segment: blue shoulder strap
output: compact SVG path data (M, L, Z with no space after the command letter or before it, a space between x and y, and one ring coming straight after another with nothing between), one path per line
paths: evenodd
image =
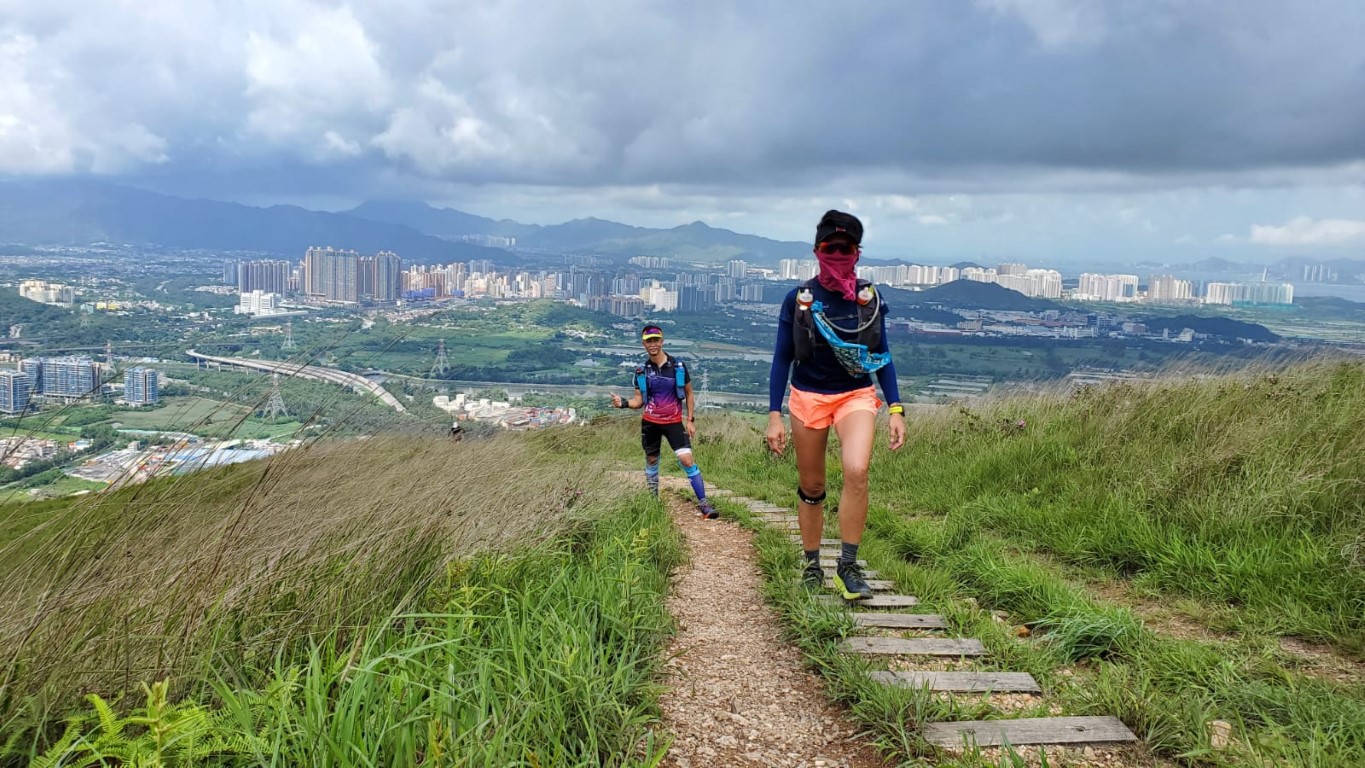
M646 375L644 367L637 367L635 373L635 379L636 385L640 392L642 397L647 405L648 399L648 388Z

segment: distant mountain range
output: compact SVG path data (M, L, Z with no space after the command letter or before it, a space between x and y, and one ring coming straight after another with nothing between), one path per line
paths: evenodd
M440 239L405 226L291 206L255 207L219 201L179 198L119 185L92 181L44 180L0 183L0 242L46 245L84 245L100 242L131 245L231 251L262 252L298 258L311 246L331 246L371 253L381 250L394 250L407 260L421 262L492 258L506 253L498 250Z
M482 258L507 262L508 251L463 241L470 236L516 237L518 248L556 253L589 253L608 256L654 255L715 264L736 258L774 266L778 259L810 257L809 244L783 242L711 227L699 221L669 229L651 229L591 218L544 226L486 218L451 209L406 202L369 202L347 212L331 213L284 205L262 208L220 201L181 198L105 182L82 180L24 180L0 182L0 242L28 245L88 245L94 243L268 253L297 259L311 246L330 246L370 253L392 249L409 262L432 262Z
M451 239L482 235L517 238L517 248L566 253L589 253L613 256L653 255L707 263L717 263L739 258L758 264L775 265L778 260L786 258L811 258L811 245L804 243L778 241L710 226L701 221L666 229L640 227L594 218L579 219L556 225L542 226L476 216L450 208L436 208L423 203L385 201L365 203L344 213L351 216L407 226L429 235Z

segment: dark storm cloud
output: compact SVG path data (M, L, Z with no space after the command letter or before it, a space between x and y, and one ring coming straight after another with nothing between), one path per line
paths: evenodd
M400 3L354 2L62 4L10 1L0 19L0 174L97 173L203 185L305 187L313 181L356 194L427 189L431 183L577 186L673 184L695 189L762 190L810 184L848 173L1001 189L1065 188L1088 176L1141 186L1194 177L1213 184L1286 168L1305 178L1365 160L1365 17L1357 0L1182 2L1175 0L1002 0L914 2L654 2L623 0L577 4L526 1Z

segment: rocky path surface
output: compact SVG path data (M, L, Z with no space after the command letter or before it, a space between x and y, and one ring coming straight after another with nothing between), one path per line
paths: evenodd
M860 768L884 765L873 749L856 736L856 728L827 700L817 677L804 669L799 650L782 639L777 617L762 599L762 580L749 531L729 521L697 519L693 505L666 493L675 519L687 542L690 560L676 575L668 607L680 626L668 650L668 690L661 699L663 726L676 739L662 765L683 768L706 766L783 766L787 768L839 767Z

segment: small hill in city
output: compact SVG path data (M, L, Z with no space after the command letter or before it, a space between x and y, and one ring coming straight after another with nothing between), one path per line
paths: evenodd
M1065 309L1061 305L1046 299L1030 298L1021 293L996 284L965 280L959 280L928 289L919 294L921 303L939 305L945 307L967 309L987 309L1034 312Z
M1192 330L1196 333L1228 339L1244 339L1252 341L1270 343L1279 341L1281 337L1262 325L1223 317L1209 317L1190 315L1180 315L1171 317L1151 317L1144 320L1150 332L1157 333L1168 331L1174 335L1187 328Z

